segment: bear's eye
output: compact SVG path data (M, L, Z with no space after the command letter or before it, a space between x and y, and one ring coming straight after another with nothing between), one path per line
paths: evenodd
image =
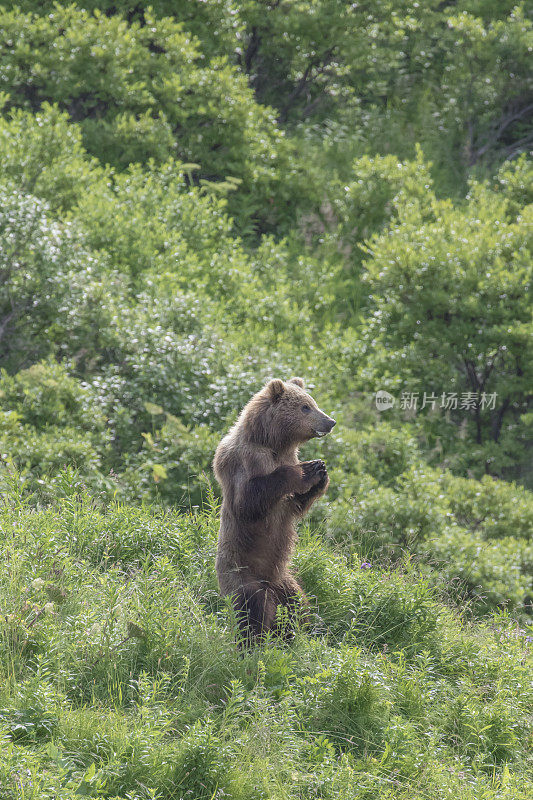
M303 405L302 407L302 411L305 413L307 413L311 411L311 408L307 405Z

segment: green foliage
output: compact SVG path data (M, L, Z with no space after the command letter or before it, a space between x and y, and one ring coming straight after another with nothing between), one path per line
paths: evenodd
M450 507L457 521L462 525L480 533L485 540L499 539L509 536L531 539L533 528L533 499L530 493L519 486L492 479L486 475L480 482L458 478L444 473L442 481Z
M451 529L432 540L427 548L427 559L439 569L439 579L447 580L456 585L453 594L472 598L476 605L476 610L482 613L498 607L512 609L523 608L526 600L531 605L531 569L532 551L525 541L509 536L500 542L485 542L478 536L469 532Z
M116 267L135 276L150 269L156 274L162 271L176 272L185 286L193 278L200 280L206 258L212 258L214 249L228 252L237 249L230 236L231 223L226 214L226 200L188 186L186 175L195 165L188 167L171 160L158 169L152 163L147 170L136 165L97 188L99 194L87 194L80 199L75 213L86 229L89 242L96 250L105 250Z
M526 206L517 220L506 220L509 211L507 199L484 184L473 184L466 203L454 208L449 201L430 204L431 217L425 222L416 201L403 207L401 218L391 229L370 239L363 278L370 293L370 308L359 353L366 361L362 374L377 387L400 389L433 397L439 430L447 437L445 419L458 418L456 409L442 411L442 393L455 392L459 411L466 395L472 398L471 407L463 406L462 417L470 424L475 445L470 463L463 451L461 456L476 473L487 471L501 475L503 469L518 458L529 437L527 424L517 431L517 420L528 410L527 387L531 384L533 368L527 344L531 338L531 244L528 220L532 208ZM489 403L490 395L495 395L495 404Z
M201 505L209 486L209 475L214 451L218 442L218 437L206 426L200 425L190 428L173 415L164 413L161 407L150 404L145 404L149 413L156 419L164 415L166 419L161 428L156 429L153 434L149 432L143 432L144 443L143 450L129 459L121 481L127 488L127 496L132 499L140 496L162 501L175 506L189 508Z
M1 245L0 266L0 355L6 367L16 367L29 357L35 360L52 352L47 336L62 310L62 305L71 296L76 296L76 291L71 291L71 283L83 282L99 271L99 265L87 250L78 228L68 223L61 223L51 217L46 204L31 195L26 195L13 184L5 183L0 186L0 241ZM87 298L77 296L76 306L85 306Z
M215 508L191 515L112 504L99 511L73 472L65 472L52 507L35 510L15 488L5 490L0 511L2 568L9 580L0 579L0 722L4 744L0 761L2 796L12 800L22 784L29 797L155 797L165 792L209 799L220 789L231 798L274 796L284 786L290 799L316 792L327 798L390 798L386 785L395 780L395 797L412 797L414 783L427 798L449 790L458 798L498 797L498 785L529 787L526 730L531 694L524 634L502 618L467 626L436 599L427 582L413 571L407 575L349 565L316 538L309 538L299 547L298 560L304 585L314 604L323 629L299 634L291 648L273 640L241 654L234 645L235 620L216 596L213 558L217 527Z
M22 471L30 488L45 497L49 494L48 480L53 479L66 464L74 465L94 487L104 488L105 482L101 472L103 461L110 444L105 417L95 409L96 398L92 388L69 376L65 368L52 362L41 362L11 377L3 370L0 379L0 450L2 457Z
M22 371L11 377L4 371L0 380L0 399L4 408L12 410L22 423L44 430L53 425L63 426L69 424L79 429L90 432L101 433L104 427L104 421L101 415L95 413L94 397L89 387L70 377L65 367L52 363L42 362Z
M259 98L278 108L282 120L320 122L330 132L329 141L342 160L342 149L361 142L372 153L394 152L403 157L413 156L413 141L420 141L435 162L442 184L453 191L473 166L492 163L499 157L519 154L530 145L531 78L527 66L532 34L531 22L522 7L507 3L450 2L410 3L385 0L371 4L348 4L335 0L316 0L294 4L243 2L241 14L246 26L243 45L238 52L240 66L248 73Z
M334 204L342 225L338 234L342 239L342 244L350 246L350 256L354 245L368 240L371 236L398 219L407 215L407 207L413 206L423 214L427 214L433 200L432 183L429 165L424 162L422 151L418 148L416 161L400 162L394 156L372 157L364 156L353 163L353 179L344 188L344 195ZM357 257L357 250L353 255Z
M533 166L530 160L523 155L511 164L504 164L499 171L496 177L497 184L502 191L507 201L507 213L510 220L514 219L522 213L522 209L530 205L533 201L532 182Z
M93 188L101 174L96 160L88 157L83 146L79 127L68 123L68 114L45 102L37 114L15 109L9 119L0 119L0 146L2 153L2 166L5 177L13 180L24 194L34 195L46 201L53 212L63 212L69 209Z
M4 45L0 83L8 107L21 107L36 111L44 102L56 102L81 127L85 148L104 162L123 168L132 162L165 161L172 155L201 165L201 177L222 181L229 176L243 182L242 194L249 195L253 185L254 199L242 196L236 200L235 210L245 218L256 214L268 222L260 207L273 194L278 195L272 219L281 219L292 196L291 188L279 181L280 169L286 181L290 168L282 132L277 128L272 111L255 103L246 82L224 57L217 56L204 66L197 41L169 16L161 19L146 10L142 26L137 20L129 23L117 15L91 14L73 5L64 8L58 5L46 17L5 11L0 19L0 32Z
M203 49L209 54L223 55L230 53L236 44L236 40L240 35L243 27L239 14L238 4L231 0L210 0L209 4L201 0L153 0L147 8L160 17L174 16L184 24L185 29L199 39ZM88 11L103 11L106 15L119 14L130 22L136 20L146 24L147 18L146 9L134 0L84 0L82 7ZM14 8L26 12L31 11L43 14L53 11L57 0L40 0L37 10L33 0L22 0L15 2L11 0L4 0L3 6L8 9Z

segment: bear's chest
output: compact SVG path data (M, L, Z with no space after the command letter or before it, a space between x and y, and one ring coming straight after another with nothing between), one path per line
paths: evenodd
M289 519L293 516L293 507L294 493L283 497L277 504L276 511L280 522ZM297 455L293 450L292 452L279 454L273 454L273 464L272 469L274 470L282 466L296 466L299 462Z
M298 454L293 449L281 452L272 452L271 450L270 457L272 460L272 469L275 469L281 466L294 466L299 463L298 458Z

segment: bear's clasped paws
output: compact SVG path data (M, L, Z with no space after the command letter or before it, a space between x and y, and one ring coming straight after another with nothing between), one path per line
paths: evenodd
M328 476L326 466L323 460L319 460L321 459L302 463L302 467L304 479L310 487L320 484L325 484Z

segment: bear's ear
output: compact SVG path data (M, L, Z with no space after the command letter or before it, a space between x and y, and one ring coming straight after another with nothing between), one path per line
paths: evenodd
M279 379L272 379L267 385L267 390L270 398L272 402L276 402L280 399L284 392L285 387L283 382Z
M303 389L305 386L303 379L299 377L292 377L289 382L298 386Z

